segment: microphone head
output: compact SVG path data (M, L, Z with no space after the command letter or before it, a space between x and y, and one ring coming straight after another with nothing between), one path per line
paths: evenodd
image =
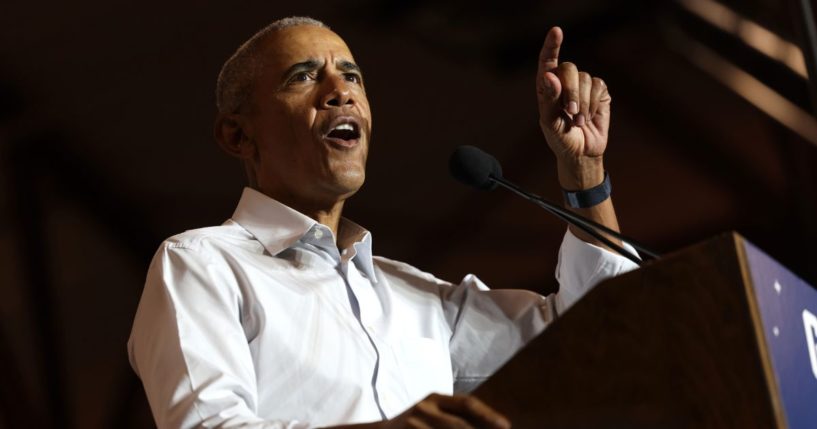
M453 177L464 184L475 187L482 190L492 190L496 188L497 183L489 177L502 178L502 173L500 164L495 158L476 147L468 145L463 145L456 148L449 159L449 168Z

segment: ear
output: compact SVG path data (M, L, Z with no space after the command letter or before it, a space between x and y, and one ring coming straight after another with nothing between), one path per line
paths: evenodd
M232 156L242 159L251 159L255 153L255 146L250 128L248 122L245 117L239 114L220 114L216 118L214 125L214 136L216 141L223 150Z

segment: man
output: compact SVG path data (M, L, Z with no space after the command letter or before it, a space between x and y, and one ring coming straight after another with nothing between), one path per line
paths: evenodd
M371 255L371 233L340 216L344 202L363 185L371 128L371 117L362 74L342 39L317 20L286 17L256 34L227 61L219 77L215 137L223 149L244 162L249 180L233 217L221 226L185 232L164 242L151 265L129 343L130 362L143 382L158 427L236 427L299 428L347 424L370 428L510 427L506 418L475 398L462 393L474 388L598 280L634 268L632 263L601 248L584 234L567 232L562 248L558 273L562 292L545 298L528 291L490 290L470 274L456 286L406 264ZM578 192L599 186L605 178L602 160L609 125L610 97L602 81L557 60L563 35L558 27L549 31L541 53L536 85L542 131L557 157L561 187ZM588 207L574 210L614 229L617 224L611 201L607 198Z

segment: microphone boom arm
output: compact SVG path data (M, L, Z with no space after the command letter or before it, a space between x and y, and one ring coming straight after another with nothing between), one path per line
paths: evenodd
M634 248L649 257L655 259L659 258L659 255L616 231L564 209L534 194L530 194L503 178L490 174L488 179L537 205L568 223L572 223L621 255L627 258L640 266L644 263L640 258L622 247L614 243L608 238L597 232L601 231L630 244Z

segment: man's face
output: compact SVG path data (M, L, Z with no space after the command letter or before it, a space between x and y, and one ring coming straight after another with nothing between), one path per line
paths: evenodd
M261 192L287 203L305 206L320 206L342 200L352 195L362 186L365 176L365 165L371 133L371 115L361 75L347 46L341 38L328 29L309 25L301 25L277 31L266 40L261 71L255 83L247 115L249 123L248 136L256 145L257 155L253 161L257 184Z

